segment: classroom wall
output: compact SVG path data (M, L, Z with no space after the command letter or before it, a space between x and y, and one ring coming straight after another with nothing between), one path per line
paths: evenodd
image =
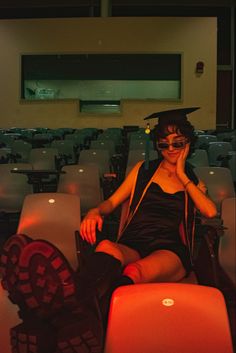
M42 126L51 128L64 127L80 128L85 127L95 127L104 128L112 126L135 125L145 126L142 118L155 111L181 107L198 106L202 108L191 115L190 119L197 129L214 129L216 125L216 49L217 30L216 18L210 17L181 17L129 18L109 17L106 18L37 19L0 20L0 127L31 127ZM88 115L80 114L77 100L39 101L24 101L20 99L20 54L62 54L85 53L137 53L183 53L182 82L182 100L177 102L146 100L131 100L122 102L122 113L118 115ZM196 76L195 67L198 61L204 61L204 74Z

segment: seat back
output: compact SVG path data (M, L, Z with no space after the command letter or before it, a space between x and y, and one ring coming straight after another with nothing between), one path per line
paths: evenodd
M74 145L75 145L77 150L80 150L84 148L87 137L87 134L84 132L80 130L76 130L71 134L66 134L65 136L65 140L69 140L73 141Z
M147 142L147 138L142 138L144 139L133 139L130 141L129 148L130 152L132 150L141 150L145 151ZM149 150L153 150L153 142L152 144L150 140L149 149Z
M2 147L4 148L0 148L0 164L5 164L9 162L11 150L12 149L8 148Z
M114 291L111 302L104 353L142 353L146 352L151 353L198 353L202 352L215 353L233 353L232 342L226 307L223 296L219 290L215 288L204 286L187 284L165 283L155 284L141 284L120 287Z
M226 158L228 154L232 149L232 145L228 142L211 142L209 143L208 154L209 160L209 164L213 166L221 166L223 158Z
M11 170L23 169L28 170L32 170L32 166L27 163L12 163L10 164L0 164L0 210L9 213L20 212L22 207L24 198L27 194L31 194L33 191L32 186L28 182L27 175L11 173Z
M110 171L110 156L108 151L106 150L100 149L91 149L87 150L82 150L80 153L79 160L79 164L84 165L90 164L94 164L98 166L99 168L99 173L101 178L102 178L104 173L109 173Z
M236 233L235 234L236 226L236 197L232 198L228 198L222 201L222 208L221 217L223 221L223 226L225 227L224 231L224 235L220 238L219 249L219 262L225 272L234 284L236 288L236 243L235 239Z
M2 144L6 147L11 148L12 145L15 140L13 135L11 134L10 134L4 133L6 134L1 134L0 137L0 145Z
M76 165L64 166L61 170L67 173L61 174L59 179L57 191L63 193L67 193L77 195L80 197L81 215L85 215L89 209L96 207L98 204L102 202L102 192L100 187L100 183L99 170L98 166L93 164L89 165Z
M66 257L74 269L77 269L78 265L75 240L75 231L79 230L81 217L80 212L80 200L77 195L73 195L61 193L39 193L26 196L24 201L22 210L17 231L17 233L23 233L34 239L44 239L54 244Z
M108 140L109 141L113 141L115 145L116 146L122 142L122 138L121 131L119 130L112 130L108 131L106 129L104 132L98 135L97 140L100 141L104 141Z
M16 159L20 161L18 162L23 162L28 163L31 149L32 149L32 145L29 143L23 140L15 140L12 145L11 151L13 155L16 155Z
M56 168L56 163L55 159L58 155L58 150L55 148L33 148L30 152L30 156L29 161L32 165L34 170L55 170Z
M52 140L51 146L52 148L56 148L60 157L61 157L65 156L68 163L69 164L76 163L75 144L73 141L74 140L54 140L53 142Z
M232 178L231 172L228 168L218 167L196 167L194 170L198 177L205 183L207 187L208 193L211 198L216 204L219 213L221 210L221 205L222 201L226 198L233 197L235 196L234 184Z
M229 163L229 168L231 172L234 183L236 183L236 151L230 151L228 154L229 160L228 165Z
M128 154L127 164L126 171L126 176L132 168L133 168L136 163L142 160L145 160L145 154L146 156L145 148L144 146L144 149L134 150L130 150ZM158 155L157 151L151 148L149 151L149 160L153 160L157 158L158 156Z
M196 149L191 155L188 159L188 162L192 164L194 167L201 166L206 167L204 166L209 166L209 162L208 158L207 151L203 149Z
M91 143L90 147L91 149L100 150L105 150L109 152L110 159L115 153L115 145L114 140L108 139L99 139L97 140L92 140Z
M236 135L234 135L231 140L230 142L232 147L232 150L235 151L236 151Z
M215 135L201 134L197 136L199 137L198 138L195 144L195 148L200 148L207 149L209 145L210 142L215 142L217 141L217 137Z

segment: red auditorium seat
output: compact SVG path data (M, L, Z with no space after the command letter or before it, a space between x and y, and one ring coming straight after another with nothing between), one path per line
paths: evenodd
M153 284L139 284L120 287L113 293L109 315L107 333L104 353L200 353L233 353L232 343L226 307L223 296L218 289L211 287L188 284L165 283Z

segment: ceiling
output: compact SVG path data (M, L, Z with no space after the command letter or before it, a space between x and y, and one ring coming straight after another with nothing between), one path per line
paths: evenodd
M191 8L193 13L201 8L206 10L206 15L210 15L208 9L212 10L221 7L228 8L235 5L235 0L33 0L0 0L0 18L31 18L54 17L86 17L101 16L101 8L105 6L109 8L108 12L110 16L172 16L176 14L177 16L192 15Z

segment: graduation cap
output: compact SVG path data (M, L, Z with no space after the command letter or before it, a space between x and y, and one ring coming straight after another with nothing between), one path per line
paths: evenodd
M182 108L169 110L158 112L153 113L145 118L143 120L158 119L160 124L164 123L165 124L172 124L179 121L183 121L187 120L187 115L201 108L199 107L192 107L188 108ZM149 151L150 139L151 138L147 137L145 153L145 169L148 169L149 165ZM150 131L150 127L148 123L148 126L146 130Z
M153 113L145 118L143 119L146 120L155 119L159 119L159 122L174 121L178 121L185 120L187 119L187 115L199 109L201 107L193 107L189 108L182 108L169 110L158 112Z

